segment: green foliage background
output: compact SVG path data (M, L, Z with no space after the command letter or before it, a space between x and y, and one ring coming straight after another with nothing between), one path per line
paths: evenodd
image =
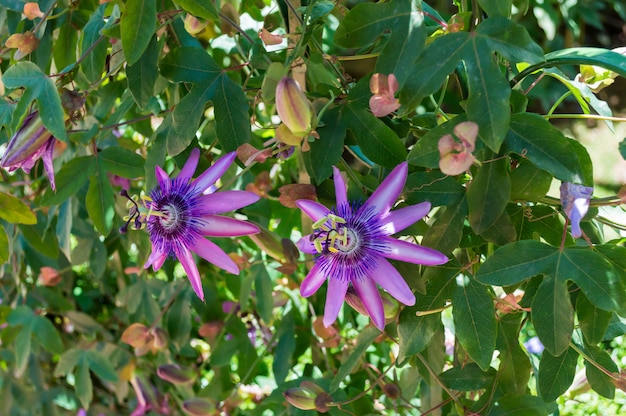
M553 119L593 119L610 124L622 122L605 98L577 76L580 64L601 67L599 81L626 76L626 57L610 50L613 19L626 20L626 11L620 1L571 2L515 0L442 1L214 0L37 1L44 18L26 19L23 0L0 0L1 80L0 143L7 143L30 112L37 108L44 126L68 147L54 159L57 192L51 190L41 162L29 174L0 172L0 413L4 415L65 415L87 410L89 415L147 414L302 414L282 394L311 380L330 395L329 414L431 414L544 415L572 411L570 400L590 387L596 400L620 398L606 409L624 410L623 337L626 332L626 221L623 182L598 182L588 148ZM311 263L287 242L310 232L311 224L281 198L282 185L313 183L320 201L332 205L332 165L341 167L349 179L351 198L366 199L393 167L406 160L411 168L401 203L430 202L434 208L428 218L405 231L422 244L445 253L452 260L439 268L396 264L418 299L413 307L400 306L382 334L346 304L336 325L324 330L320 323L326 288L305 300L297 290ZM199 261L207 302L196 299L180 265L170 259L157 274L142 268L151 248L146 232L119 233L127 207L118 192L125 183L133 194L146 193L156 185L154 166L173 172L181 167L194 146L203 150L198 173L223 152L240 151L240 161L221 179L233 189L256 189L264 198L236 213L266 229L261 240L246 237L216 241L243 266L238 278ZM261 149L275 136L277 122L274 94L276 83L288 70L306 91L316 113L316 130L292 156L243 165L245 144ZM440 172L438 140L468 119L480 126L474 165L464 174L452 177ZM595 197L582 224L584 239L571 238L556 190L560 181L595 187ZM369 81L373 73L394 74L400 83L398 113L378 118L369 110ZM5 43L10 35L33 33L39 44L22 59ZM139 353L122 334L137 323L149 332L147 350ZM267 48L258 36L261 26L286 36L281 47ZM184 368L184 383L173 383L157 371L170 363ZM42 277L46 270L57 270L60 280L48 285ZM536 335L546 350L536 351L524 344ZM207 25L198 33L191 31L192 17Z

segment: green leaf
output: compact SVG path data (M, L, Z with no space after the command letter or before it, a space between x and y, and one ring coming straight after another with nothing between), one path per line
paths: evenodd
M535 202L546 195L552 182L552 175L543 170L539 169L534 165L525 159L521 159L518 166L510 172L511 186L511 193L510 197L511 201L524 201Z
M479 366L474 363L467 363L469 364L460 365L453 367L439 375L440 380L450 389L460 391L473 391L485 388L493 383L496 373L495 369L490 367L484 372Z
M31 339L33 328L33 322L31 321L22 326L15 340L14 344L16 372L20 377L23 374L27 367L31 351Z
M379 330L371 326L366 328L358 335L355 347L340 366L330 384L329 393L333 393L338 389L341 382L349 375L360 360L362 356L372 343L380 334Z
M583 64L599 66L610 70L617 73L623 77L626 77L626 57L616 52L601 48L587 47L580 47L576 48L568 48L555 51L545 55L545 64L542 66L556 66L565 64L574 65L579 65Z
M83 354L78 361L75 377L75 391L81 403L83 408L88 409L93 399L93 387L91 377L89 371L89 364L86 357Z
M11 195L0 192L0 218L10 223L17 224L34 224L37 222L37 218L27 205L17 198Z
M73 159L64 164L61 169L56 175L57 192L55 194L50 188L46 193L42 199L41 204L45 206L57 205L76 193L83 187L86 182L95 172L97 165L94 156L81 156Z
M465 194L465 187L452 177L439 172L416 172L408 175L403 194L408 204L415 204L426 201L430 202L433 207L440 206L449 206L457 203L462 199Z
M476 280L482 283L500 286L510 286L521 282L529 278L545 272L554 266L554 259L557 249L537 241L531 240L525 240L509 244L498 249L487 259L479 269L476 275Z
M392 168L406 159L407 153L404 146L395 132L379 119L375 117L366 108L356 108L350 105L346 105L341 117L346 123L346 127L353 132L359 145L365 156L381 166Z
M131 179L143 177L145 173L144 166L145 161L142 156L128 149L118 146L112 146L103 150L98 153L98 162L104 165L106 170L111 173L122 177Z
M296 348L295 318L294 317L295 313L293 308L284 317L281 321L280 325L277 329L278 333L278 342L274 354L274 359L272 369L275 376L276 383L280 385L284 381L294 365L294 361L292 357Z
M216 79L216 86L214 95L212 99L214 107L216 127L215 128L218 139L224 151L228 152L236 150L239 146L250 141L250 123L249 108L247 100L241 86L232 81L226 74L223 74Z
M565 283L560 281L555 278L547 278L541 283L532 303L532 321L538 336L547 351L554 355L559 355L565 351L569 345L574 327L574 313L572 305L570 301L568 289Z
M532 369L532 367L526 351L520 347L519 334L522 323L523 314L507 314L499 317L496 344L496 348L500 353L499 359L500 363L497 374L497 382L499 387L507 394L516 395L520 395L526 392Z
M1 265L8 261L9 257L9 243L8 236L7 236L5 228L2 226L0 226L0 265Z
M465 53L472 54L465 59L469 92L466 108L468 120L475 122L479 127L479 137L492 151L498 152L507 132L511 115L511 111L509 103L511 91L507 81L502 75L499 67L489 50L485 50L485 45L480 42L480 38L472 38L473 48ZM492 20L488 19L485 24Z
M81 51L84 55L84 59L80 62L80 67L85 76L90 83L94 83L100 80L105 69L107 54L108 43L104 37L100 33L106 23L104 16L104 12L107 6L106 4L101 4L93 13L83 30L83 36L81 46Z
M452 299L453 309L453 318L455 326L455 334L463 347L471 358L485 371L489 368L495 348L497 327L495 317L494 303L487 287L466 276L457 277L457 287Z
M159 68L161 75L174 82L192 82L194 83L213 80L217 78L222 72L221 68L209 54L204 49L197 47L183 46L173 50L162 59L159 64Z
M213 1L180 0L177 0L176 3L186 11L190 13L195 16L211 21L219 19L219 15L215 5Z
M70 16L68 21L66 20L64 24L61 24L59 29L58 38L55 40L53 54L56 68L63 69L75 63L76 61L76 54L78 38L78 32L72 23L73 23Z
M94 350L85 350L84 354L89 364L91 371L102 380L106 382L111 382L113 383L119 381L117 373L108 358L104 356L101 352Z
M538 168L548 172L559 180L586 185L593 185L591 163L588 154L580 154L576 146L577 142L568 139L557 129L539 115L526 113L512 115L509 132L506 137L504 143L505 151L513 152L524 156Z
M332 166L338 164L343 152L344 141L346 133L346 126L341 118L340 109L337 107L326 112L321 120L323 125L318 127L317 131L320 136L319 140L316 140L310 143L310 151L302 153L306 168L310 175L318 183L331 176L332 172Z
M509 17L511 10L512 0L479 0L478 2L481 8L491 17L496 16Z
M154 35L148 44L147 48L135 64L127 66L126 71L128 87L135 101L140 108L145 109L150 101L154 96L154 89L158 74L158 69L157 65L159 54L158 42Z
M591 303L583 293L578 293L576 300L576 311L581 330L586 342L591 345L597 344L603 340L613 314L612 313L598 308Z
M426 36L426 32L421 11L421 1L413 0L396 0L385 3L362 3L355 6L350 11L343 19L335 32L335 44L347 48L358 48L368 46L377 40L383 33L391 32L386 44L378 57L375 71L386 74L394 73L401 85L412 73L412 64L423 48Z
M416 297L416 305L409 307L405 307L400 314L398 326L399 349L398 362L402 363L408 358L423 351L427 348L435 334L442 326L440 310L451 297L456 287L455 277L458 275L459 265L452 264L451 268L446 266L428 269L423 277L427 280L426 293ZM425 314L419 312L430 312Z
M481 233L481 236L486 240L494 243L499 246L503 246L509 243L516 241L517 237L516 230L507 212L505 210L502 214L491 227Z
M47 76L38 66L31 62L26 61L16 63L10 66L3 75L2 80L6 88L13 88L24 87L25 89L16 108L13 116L12 129L17 130L18 124L29 109L30 104L33 100L37 100L37 106L41 120L44 125L53 136L62 141L67 141L67 136L65 128L65 118L59 95L54 81Z
M468 210L466 199L464 198L457 203L447 206L444 212L438 211L435 222L426 233L422 241L422 245L436 249L444 253L450 253L459 246L463 235L463 227Z
M555 275L563 281L572 280L576 283L586 296L595 306L608 311L623 311L626 304L626 290L623 283L610 262L598 253L582 247L567 247L563 252L558 261L558 268Z
M476 32L484 41L486 45L479 45L487 50L496 51L510 61L515 62L535 63L544 61L543 50L531 37L525 27L510 20L504 17L490 17L482 22L478 27ZM499 0L489 0L501 3L506 3Z
M86 208L90 218L96 228L103 236L107 236L111 231L115 214L114 208L115 202L113 189L109 180L106 174L106 170L102 164L99 163L95 175L90 178L89 185L85 199Z
M127 0L125 10L121 17L120 26L122 43L126 59L129 65L134 65L142 56L148 47L156 28L157 19L156 0Z
M571 384L575 376L578 353L571 348L569 348L556 357L545 349L540 360L538 374L538 389L541 397L546 403L556 400L560 395L564 393Z
M608 352L603 350L598 347L587 345L585 349L590 358L595 362L593 363L585 359L586 376L593 390L602 396L612 400L615 396L615 384L613 378L612 378L599 368L595 366L598 365L604 370L614 374L619 373L619 369L615 362L612 359Z
M519 395L508 395L498 398L497 402L487 415L490 416L547 416L554 413L554 409L550 405L545 403L541 398L528 394L521 394Z
M55 234L51 230L47 230L45 225L44 216L42 213L38 213L38 224L34 225L19 225L20 230L24 238L29 245L39 253L50 258L55 259L58 257L59 249Z
M192 329L190 301L188 291L184 291L184 293L177 297L177 298L171 306L166 318L167 331L171 340L179 349L184 347L189 340Z
M213 97L217 84L214 80L208 80L201 83L195 84L191 91L178 103L170 115L165 119L172 123L167 131L166 140L167 153L171 156L175 156L187 148L195 136L197 130L207 102ZM250 126L247 120L246 125Z
M468 187L467 194L467 200L469 211L469 220L473 230L478 234L480 234L495 224L504 212L510 198L511 184L508 174L507 166L509 162L505 159L499 159L482 165L476 174L474 180Z
M75 367L82 356L82 350L75 348L71 348L64 352L61 356L56 366L53 375L57 377L65 376L73 372Z
M273 315L273 297L272 293L273 289L273 283L264 265L262 264L256 264L250 268L250 271L255 277L256 300L257 304L256 310L258 311L259 315L264 322L269 325L272 321Z
M619 150L621 155L623 159L626 159L626 138L619 143Z
M61 338L58 332L50 320L42 316L36 316L33 322L33 331L36 338L45 349L50 352L56 354L62 354L64 351L64 346Z

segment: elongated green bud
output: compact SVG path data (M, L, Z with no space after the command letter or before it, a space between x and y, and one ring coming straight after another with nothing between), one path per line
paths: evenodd
M312 114L311 104L296 82L292 78L284 77L277 84L275 100L279 117L284 124L295 136L304 137L310 134Z
M188 415L193 416L210 416L216 414L216 407L214 403L207 399L203 398L192 398L184 401L183 404L183 409Z
M194 370L187 368L182 368L175 364L166 364L158 367L157 370L157 375L162 379L174 384L179 385L186 384L190 384L194 382L196 377L196 374Z

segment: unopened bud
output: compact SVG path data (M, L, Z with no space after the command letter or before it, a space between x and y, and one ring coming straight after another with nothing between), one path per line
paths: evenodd
M12 138L2 159L0 166L8 168L15 165L19 164L32 156L49 141L52 136L45 128L37 111L26 116L20 128Z
M383 390L386 396L393 400L397 399L400 395L401 391L397 384L393 383L388 383L383 386Z
M280 237L274 233L263 227L259 226L260 232L249 236L254 242L260 248L273 258L277 260L282 263L286 263L286 258L283 246Z
M278 83L276 89L276 105L278 114L281 120L294 135L300 137L304 137L308 135L311 130L311 123L312 115L311 104L305 95L301 90L294 79L287 77L283 77Z
M299 387L289 389L285 392L283 394L288 403L297 408L303 410L312 410L316 409L315 399L318 395L308 389Z
M201 398L191 398L193 399L188 399L183 402L183 409L188 415L195 416L208 416L216 414L216 407L214 403L207 399Z
M158 367L157 370L157 375L162 379L171 383L178 385L186 384L190 384L194 382L196 377L196 372L192 369L186 368L182 368L175 364L166 364Z

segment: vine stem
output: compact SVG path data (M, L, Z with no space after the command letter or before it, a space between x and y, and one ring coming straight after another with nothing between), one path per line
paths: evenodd
M617 377L612 373L603 367L590 357L581 349L577 346L574 342L570 341L570 347L576 351L579 354L587 361L595 367L600 371L612 379L612 380L617 381L620 379Z

